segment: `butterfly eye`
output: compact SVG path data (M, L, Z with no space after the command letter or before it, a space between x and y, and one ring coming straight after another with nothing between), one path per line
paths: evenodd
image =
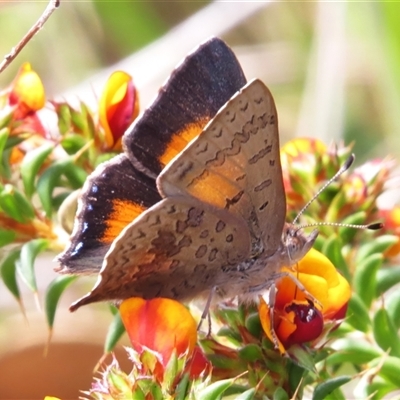
M293 232L289 232L292 234L287 236L287 247L288 257L291 262L296 262L299 257L299 253L301 250L301 248L298 237L293 235Z

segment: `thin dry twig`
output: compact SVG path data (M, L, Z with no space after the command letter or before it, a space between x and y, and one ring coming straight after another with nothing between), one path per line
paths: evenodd
M43 26L54 11L59 7L61 0L50 0L49 3L39 19L37 21L30 29L15 47L12 48L10 53L6 55L0 65L0 73L5 70L16 57L25 46L32 38Z

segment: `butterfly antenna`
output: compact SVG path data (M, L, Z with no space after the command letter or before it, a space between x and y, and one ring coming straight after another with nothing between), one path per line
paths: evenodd
M318 222L316 223L312 223L298 226L298 230L309 227L326 226L345 227L350 228L368 230L378 230L383 228L384 224L380 222L377 222L369 224L361 225L341 223L329 222Z
M317 192L305 205L297 215L291 224L295 224L296 222L316 198L318 198L321 193L334 181L345 172L348 170L353 163L355 159L355 155L352 153L349 157L341 167L332 178L327 181ZM314 225L309 225L312 226L316 226L320 224L316 224ZM324 223L323 223L323 225L328 225ZM305 227L307 226L302 226Z

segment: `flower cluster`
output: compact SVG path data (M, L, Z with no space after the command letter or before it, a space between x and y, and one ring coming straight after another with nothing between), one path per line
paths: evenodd
M33 292L38 291L34 271L34 261L38 254L50 248L59 252L65 245L65 239L54 222L54 211L59 210L59 219L66 230L70 231L76 207L76 202L66 202L68 196L81 188L86 178L100 162L111 157L120 150L121 137L128 126L137 117L139 108L136 90L131 77L126 73L118 71L111 75L102 93L98 110L92 111L82 102L77 110L66 102L46 101L44 86L38 74L34 71L29 63L24 63L10 86L0 93L0 247L12 245L1 261L0 268L1 277L5 285L16 298L22 307L22 301L16 277L17 271ZM57 285L73 281L69 278L61 281L56 280ZM55 315L48 315L49 325L53 320ZM58 126L53 126L51 121L56 121ZM20 262L22 256L25 262Z

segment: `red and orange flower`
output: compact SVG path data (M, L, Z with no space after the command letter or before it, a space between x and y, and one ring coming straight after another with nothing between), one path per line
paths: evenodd
M104 90L101 96L99 106L99 115L100 125L103 127L105 135L103 149L118 151L121 149L121 140L125 131L138 115L139 111L139 104L137 91L130 75L122 71L116 71L110 77L107 82Z
M163 373L171 359L175 354L177 358L186 357L187 370L191 377L198 376L210 370L210 365L199 347L196 347L197 339L197 324L187 308L183 305L175 300L163 298L156 298L149 300L145 300L141 298L131 298L122 302L120 306L120 314L125 327L133 347L138 354L142 354L144 350L149 350L156 355L159 364L153 368L159 380L162 381Z
M307 254L297 265L295 271L285 268L287 273L293 275L294 279L287 276L278 281L276 286L277 290L272 314L267 303L261 297L260 301L259 312L262 325L266 334L273 342L278 341L277 345L281 353L285 353L287 348L296 343L304 343L317 339L323 331L324 323L328 321L335 321L343 319L346 313L347 305L351 295L351 289L348 283L325 256L312 248ZM305 290L299 288L295 281L299 281ZM310 294L316 300L315 304L310 298ZM273 321L269 318L273 313Z

